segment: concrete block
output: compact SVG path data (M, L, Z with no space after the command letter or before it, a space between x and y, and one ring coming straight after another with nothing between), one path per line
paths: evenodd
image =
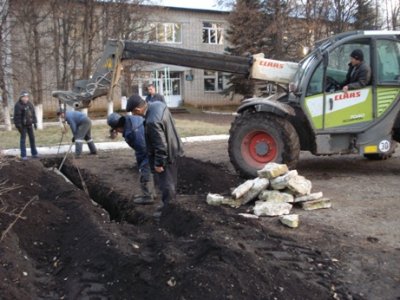
M288 203L283 203L267 202L257 201L257 202L253 210L254 210L254 214L258 216L278 216L282 215L289 214L292 207L292 205Z
M312 182L308 180L304 177L299 175L290 179L287 184L287 187L291 190L297 195L301 196L310 194L312 187Z
M253 180L248 180L237 187L232 191L232 196L236 199L240 198L251 189L254 184L255 179L251 179Z
M263 169L257 171L259 177L262 178L266 178L270 179L275 178L288 172L288 168L286 164L280 164L272 162L267 164L266 164Z
M321 198L321 199L304 202L301 202L301 208L305 210L314 210L318 209L331 208L331 203L330 199L326 198Z
M304 196L296 197L294 200L295 203L302 202L310 201L315 200L321 199L323 197L323 193L321 192L317 192L319 193L312 193L308 195Z
M254 183L250 190L242 196L241 201L242 204L245 204L257 198L259 194L267 188L269 184L269 180L266 178L256 178L255 180L254 178Z
M284 203L290 203L294 202L294 198L293 195L287 193L283 193L275 190L265 190L260 193L259 198L261 200L273 202Z
M275 190L282 190L286 188L289 180L294 177L298 176L298 174L297 170L292 170L281 176L279 176L273 179L271 179L271 188Z
M299 225L299 215L295 214L292 214L288 215L284 215L279 217L280 222L285 225L291 228L297 228Z
M210 193L207 195L206 202L210 205L221 205L223 203L224 199L224 197L222 195Z

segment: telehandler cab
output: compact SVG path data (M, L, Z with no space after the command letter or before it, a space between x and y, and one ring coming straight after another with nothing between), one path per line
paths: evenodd
M134 59L241 74L246 74L251 78L275 82L285 87L287 92L273 95L266 98L252 98L243 101L237 111L238 114L231 126L229 142L229 155L232 163L238 172L245 177L255 176L257 170L269 162L287 163L292 168L298 162L300 150L309 151L315 155L348 154L358 153L369 159L387 159L395 150L396 142L400 142L400 31L354 31L336 35L316 43L313 51L298 63L279 61L267 59L261 54L255 55L250 58L210 53L128 41L109 41L95 74L90 80L76 82L73 91L54 91L52 95L64 103L77 107L87 107L93 99L106 94L118 78L119 63L125 59ZM345 79L347 73L350 54L355 48L364 52L364 61L371 66L372 76L370 84L363 88L346 92L341 91L341 84Z

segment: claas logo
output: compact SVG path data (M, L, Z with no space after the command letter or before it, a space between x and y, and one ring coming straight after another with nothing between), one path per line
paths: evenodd
M261 60L260 63L261 66L272 68L278 69L282 69L284 68L284 64L278 62L267 60Z

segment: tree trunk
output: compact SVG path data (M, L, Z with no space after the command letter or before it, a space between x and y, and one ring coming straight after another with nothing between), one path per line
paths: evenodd
M113 113L114 109L114 103L112 101L108 101L107 110L107 115L111 115L109 114Z
M11 60L10 57L10 38L8 12L8 0L0 2L2 4L0 15L1 13L0 28L0 40L2 41L0 44L0 85L2 101L2 109L5 128L7 131L11 131L12 127L10 113L9 92L8 88L12 88L10 84L10 80L8 77L8 73L10 69Z
M5 106L3 101L3 108L2 106L3 111L3 115L4 123L6 131L11 131L12 129L12 125L11 121L10 112L8 104L6 105Z
M37 119L37 128L40 130L44 129L43 128L43 104L38 104L36 105L35 106L35 111Z
M43 73L41 61L41 54L40 52L41 48L40 37L37 26L33 26L34 49L34 60L36 76L36 80L35 85L36 95L34 100L36 105L38 108L37 118L38 124L38 129L43 129Z

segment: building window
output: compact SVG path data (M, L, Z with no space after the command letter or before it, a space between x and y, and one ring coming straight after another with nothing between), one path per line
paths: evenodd
M207 92L218 92L223 90L227 87L227 83L228 81L226 77L223 73L214 71L205 70L204 73L204 90Z
M223 44L223 28L222 24L207 22L203 22L203 43L212 44Z
M149 40L161 43L181 43L182 41L182 28L181 24L175 23L157 23L155 24L151 24L151 31L150 35Z

